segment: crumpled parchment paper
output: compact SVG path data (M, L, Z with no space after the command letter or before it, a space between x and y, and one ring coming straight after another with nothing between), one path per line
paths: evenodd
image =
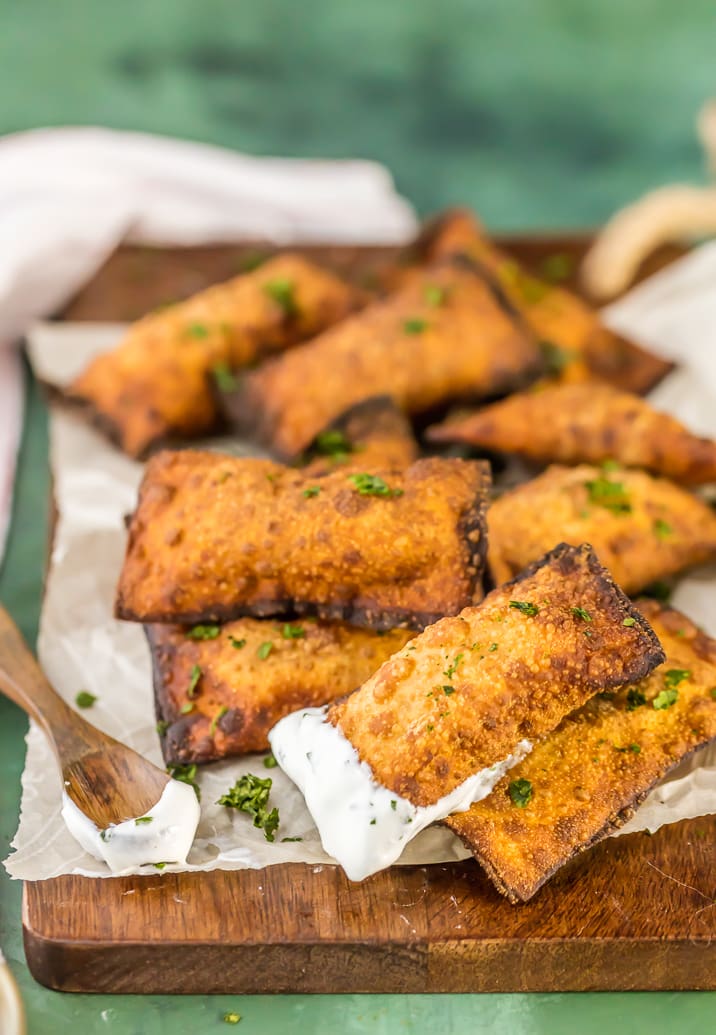
M87 715L92 722L162 766L154 715L149 653L140 625L116 621L112 616L113 594L124 551L124 515L133 509L142 466L124 456L72 414L53 409L51 420L51 460L58 517L42 615L38 649L40 660L51 682L70 703L82 688L96 695L97 701ZM700 433L716 436L716 245L704 247L652 279L605 312L610 325L683 364L653 393L652 400ZM201 769L202 817L186 869L255 868L281 862L330 863L299 792L279 769L264 770L261 755L207 765ZM60 816L61 782L50 748L40 730L32 724L28 734L20 823L6 867L12 877L34 880L70 873L109 877L108 868L85 853L68 833ZM713 812L716 801L716 745L689 758L654 790L621 834ZM122 331L118 326L41 324L30 335L29 351L36 374L49 383L64 384L98 351L112 346ZM241 774L251 771L274 780L270 803L279 807L280 825L274 843L268 843L247 817L214 804ZM714 636L716 632L716 566L688 576L679 585L673 602ZM443 828L430 828L410 843L400 862L425 864L465 858L468 854L457 839ZM250 446L232 441L231 450L249 454Z

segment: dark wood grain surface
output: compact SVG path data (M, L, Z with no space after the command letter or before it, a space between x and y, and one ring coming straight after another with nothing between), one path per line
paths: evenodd
M604 842L566 867L526 905L512 906L496 892L475 863L393 868L358 885L349 883L337 867L280 865L260 870L102 879L69 876L25 884L23 922L27 959L34 978L50 987L68 991L132 993L395 992L543 991L716 988L716 818L712 815L663 828L653 836L636 834ZM132 319L153 306L187 295L242 268L247 248L226 247L213 249L120 249L66 310L64 319ZM317 249L315 256L360 278L377 276L392 258L390 250ZM538 267L545 255L563 252L579 257L589 241L586 235L504 240L529 264ZM675 253L666 251L651 259L648 270L664 265Z

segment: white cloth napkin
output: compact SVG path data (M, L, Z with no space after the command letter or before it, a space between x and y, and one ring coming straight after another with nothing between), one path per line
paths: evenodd
M121 241L162 245L189 245L261 239L278 244L309 243L404 243L415 234L417 223L411 206L396 193L390 174L381 165L366 161L325 161L252 157L201 144L96 128L68 128L31 131L0 138L0 560L11 508L11 492L22 418L22 387L19 360L8 351L33 321L56 310L80 288Z

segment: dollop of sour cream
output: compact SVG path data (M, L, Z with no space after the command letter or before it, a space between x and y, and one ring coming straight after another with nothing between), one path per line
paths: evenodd
M143 816L130 819L101 830L83 813L67 793L63 792L62 816L71 834L88 853L107 864L113 874L120 874L148 864L184 863L193 842L200 816L200 807L193 787L170 779L157 803Z
M303 793L309 811L318 829L324 850L338 862L352 881L360 881L397 861L407 843L428 826L456 812L466 811L473 803L486 797L506 772L528 754L532 747L531 741L521 740L509 757L472 775L448 794L428 806L417 806L377 782L369 765L360 759L356 750L339 728L326 721L327 707L300 710L285 717L270 731L269 740L277 763Z

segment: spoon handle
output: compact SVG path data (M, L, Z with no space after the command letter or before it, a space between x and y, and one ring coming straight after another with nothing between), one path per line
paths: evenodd
M84 719L71 709L49 683L6 610L0 604L0 691L21 708L40 725L50 740L61 764L73 757L78 757L86 748L86 740L77 728L77 724L84 725Z

